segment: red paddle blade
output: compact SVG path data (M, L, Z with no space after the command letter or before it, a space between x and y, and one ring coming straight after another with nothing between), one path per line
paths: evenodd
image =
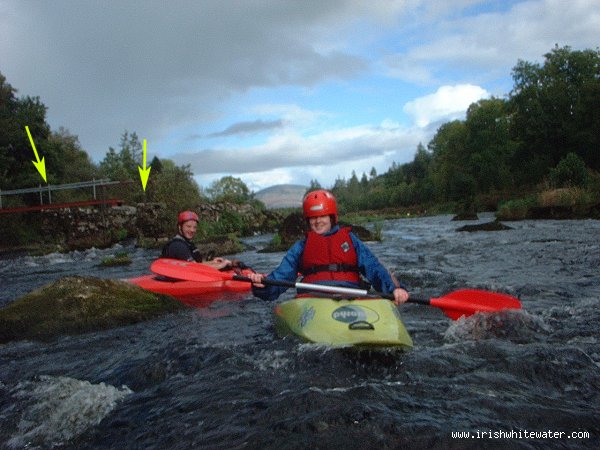
M150 270L159 275L181 280L204 282L212 282L218 280L228 280L232 279L232 274L220 271L212 267L199 263L167 258L159 258L150 265Z
M521 309L521 304L518 299L509 295L481 290L471 289L462 289L450 293L438 298L432 298L429 304L443 310L446 315L454 320L458 319L462 316L468 316L480 312L492 312L507 309Z

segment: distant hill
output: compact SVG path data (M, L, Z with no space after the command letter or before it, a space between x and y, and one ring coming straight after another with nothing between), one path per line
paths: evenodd
M307 190L307 186L288 184L282 184L269 187L255 193L255 198L264 203L267 208L271 209L276 208L297 207L301 207L303 197Z

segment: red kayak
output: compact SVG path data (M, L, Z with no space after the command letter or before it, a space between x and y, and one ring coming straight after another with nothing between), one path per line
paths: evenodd
M217 300L236 301L246 299L251 289L251 283L240 281L235 281L231 278L238 273L232 270L220 271L202 264L204 273L212 274L214 270L214 277L207 276L204 281L194 281L172 278L173 274L169 277L151 274L125 280L144 289L157 293L170 295L187 304L198 307L205 306ZM245 268L240 274L247 276L253 271Z

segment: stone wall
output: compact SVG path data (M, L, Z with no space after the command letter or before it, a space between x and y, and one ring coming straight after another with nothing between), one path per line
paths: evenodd
M228 223L230 227L236 225L240 227L230 231L242 232L246 235L273 231L281 224L283 217L278 213L268 210L259 210L254 208L249 204L219 203L213 204L204 204L198 205L195 209L199 216L201 222L207 222L217 224L224 222Z
M135 206L95 207L84 207L65 209L45 210L41 212L43 234L51 242L70 250L109 246L126 238L162 243L176 233L176 217L169 217L166 211L166 205L161 203L143 203ZM246 231L252 233L272 231L282 221L276 212L256 210L249 205L225 204L203 204L195 208L202 222L218 222L224 220L224 216L233 213L239 215Z

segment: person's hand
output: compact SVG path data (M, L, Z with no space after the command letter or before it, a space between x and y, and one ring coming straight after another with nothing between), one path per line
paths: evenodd
M262 274L256 273L252 273L247 276L252 280L253 286L254 286L258 288L264 288L265 286L262 282L264 275Z
M231 266L231 261L227 259L219 257L218 257L204 263L216 269L220 270Z
M404 303L408 300L409 296L408 292L405 289L401 288L395 288L393 292L394 298L393 302L397 305Z

